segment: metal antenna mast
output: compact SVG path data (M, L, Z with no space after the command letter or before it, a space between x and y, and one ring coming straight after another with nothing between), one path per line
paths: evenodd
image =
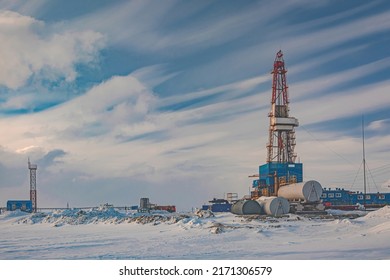
M365 142L364 125L364 116L362 116L362 143L363 161L363 167L364 185L364 197L363 201L364 209L366 206L366 166L365 149Z
M30 171L30 199L32 202L32 206L33 212L37 212L37 200L36 181L36 176L37 166L36 164L32 164L30 163L30 159L28 159L28 167Z
M297 156L294 152L295 144L296 146L295 137L295 132L294 128L299 125L297 118L289 117L289 103L286 78L286 71L282 51L280 50L276 55L272 72L273 76L272 90L271 109L269 116L270 120L269 133L269 141L267 145L267 162L294 163Z

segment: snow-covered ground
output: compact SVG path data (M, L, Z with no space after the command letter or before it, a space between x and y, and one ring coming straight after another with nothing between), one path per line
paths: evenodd
M335 211L323 217L307 217L291 214L279 218L260 216L236 216L230 213L213 214L208 212L192 213L154 213L143 216L139 213L120 212L113 209L81 210L68 210L31 214L19 212L5 212L0 215L0 259L7 259L171 259L267 259L271 260L282 259L390 259L390 207L388 206L366 214L354 219L345 212Z

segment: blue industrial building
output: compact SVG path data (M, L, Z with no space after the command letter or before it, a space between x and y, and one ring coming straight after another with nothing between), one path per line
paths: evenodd
M19 210L27 212L32 212L33 210L32 201L30 200L10 200L8 201L7 202L7 209L8 211L12 211Z
M362 205L364 204L368 206L374 206L379 207L390 204L390 193L366 193L364 198L364 193L360 192L355 192L343 189L344 188L338 188L334 189L324 189L321 197L323 202L326 207L331 208L337 208L337 206L344 206L361 204Z
M267 189L269 193L273 193L275 184L275 178L278 178L279 184L292 183L299 183L303 181L303 163L288 163L270 162L263 165L259 166L259 179L253 181L252 187L258 190Z

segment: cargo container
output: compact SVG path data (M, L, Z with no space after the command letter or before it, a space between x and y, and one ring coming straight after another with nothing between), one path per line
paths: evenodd
M232 204L228 203L214 203L216 204L204 205L202 206L202 210L209 210L213 212L230 212L231 210Z
M210 201L209 200L210 204L206 204L202 206L202 210L209 210L213 212L230 212L231 210L232 204L232 200L220 199L218 199L214 198L214 199ZM234 197L235 198L237 196L230 193L229 192L230 198Z
M33 211L32 202L31 200L10 200L8 201L7 202L7 209L8 211L12 211L19 210L27 212L31 212Z

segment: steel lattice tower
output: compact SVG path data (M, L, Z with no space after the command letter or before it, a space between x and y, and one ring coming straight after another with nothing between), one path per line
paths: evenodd
M28 167L30 171L30 199L32 202L32 206L33 212L36 212L37 210L37 200L36 181L36 176L37 166L36 164L32 164L31 165L30 160L28 160Z
M295 144L295 132L294 128L298 126L298 119L289 116L289 107L288 88L286 80L286 71L282 51L279 51L276 56L272 73L273 75L272 90L271 109L269 116L270 120L269 133L269 140L267 146L267 162L294 163L297 155L294 152Z

